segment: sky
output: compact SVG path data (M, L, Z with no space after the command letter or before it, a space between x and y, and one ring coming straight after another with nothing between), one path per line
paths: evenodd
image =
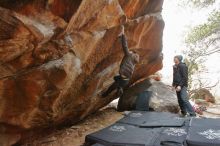
M160 72L162 75L162 79L166 84L171 85L172 83L172 75L173 57L176 55L182 54L182 51L186 49L186 47L184 43L184 40L186 33L189 29L189 28L202 23L206 21L208 14L211 9L207 8L199 11L195 11L195 9L187 8L183 8L185 7L178 5L178 0L165 0L164 2L162 14L165 22L165 25L163 37L163 51L164 57L163 64L163 68ZM219 61L220 54L216 54L208 58L205 64L209 72L209 74L205 76L213 83L214 83L218 80L220 80L220 66L216 65ZM219 92L220 84L219 86L212 90L212 93L218 96L220 96L220 90Z

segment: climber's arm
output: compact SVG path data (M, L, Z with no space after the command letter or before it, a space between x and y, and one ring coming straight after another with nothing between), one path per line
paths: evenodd
M120 36L122 45L123 51L125 55L129 55L129 51L126 37L124 33L124 27L122 24L122 31Z

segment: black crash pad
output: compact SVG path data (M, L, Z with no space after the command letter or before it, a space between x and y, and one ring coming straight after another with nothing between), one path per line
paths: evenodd
M135 110L142 111L149 111L149 104L150 98L152 94L152 91L146 91L139 93L136 100Z
M204 126L208 127L212 126L216 127L214 126L220 126L220 118L192 118L190 122L190 126L200 126L204 127Z
M177 114L174 114L166 112L152 112L136 111L132 111L126 116L118 121L118 123L122 123L126 124L133 125L141 127L149 128L158 127L180 127L184 125L185 119L184 118L180 118Z
M213 119L209 118L199 119L193 118L190 123L190 126L188 135L186 139L187 145L190 146L220 146L220 119Z
M185 142L189 128L190 119L187 119L182 127L164 127L159 137L156 141L154 145L155 146L182 146L186 145L186 142Z
M112 125L97 132L87 135L85 140L87 145L90 143L97 143L101 144L105 146L149 146L153 146L153 145L158 137L162 130L162 128L141 128L131 125L124 124L118 123L116 123Z

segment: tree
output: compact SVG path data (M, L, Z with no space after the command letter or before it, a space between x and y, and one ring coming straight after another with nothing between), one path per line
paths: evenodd
M181 2L180 0L180 5L182 5L187 6L187 5L191 7L198 8L202 8L212 5L217 1L215 0L182 0Z
M205 56L210 55L214 53L220 53L220 49L219 45L220 39L220 11L213 11L209 17L206 23L199 25L191 29L188 34L186 38L186 43L191 49L195 48L199 48L199 51L194 52L196 53L200 56Z
M216 9L217 1L218 0L185 0L181 2L181 4L185 4L186 7L186 2L190 8L191 7L192 7L197 10L201 10L209 8L210 10L209 17L208 15L207 21L190 29L187 34L185 39L185 43L188 49L188 50L183 53L187 56L186 57L185 61L189 68L189 91L190 95L191 95L203 88L210 89L218 85L218 80L217 82L213 84L206 78L204 78L204 74L208 74L208 72L205 65L204 65L209 56L215 53L220 53L220 46L219 48L220 40L220 13L219 9Z
M211 83L211 81L207 78L203 78L204 74L208 74L209 73L206 68L206 67L203 63L205 59L199 57L199 58L190 57L189 53L188 55L184 61L188 67L188 88L190 97L194 94L201 90L201 89L205 89L210 90L215 87L219 84L219 81L214 82L216 83ZM203 73L203 77L202 75Z
M210 55L214 53L220 53L220 46L219 48L220 40L220 12L219 8L214 7L215 6L218 4L216 0L187 0L188 3L192 6L196 7L198 10L205 9L208 7L212 7L213 5L213 8L209 8L211 9L211 12L210 12L206 22L202 24L196 26L190 29L186 37L185 42L188 46L190 49L194 49L197 56L205 56ZM197 50L194 48L198 48Z
M205 67L202 63L203 59L199 58L195 58L190 56L190 54L186 54L187 56L184 61L188 67L188 87L190 95L194 93L193 92L197 90L197 89L202 87L200 75L199 74L204 71L205 71Z

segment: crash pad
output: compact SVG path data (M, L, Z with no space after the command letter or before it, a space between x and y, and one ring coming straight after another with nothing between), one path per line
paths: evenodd
M96 143L101 144L107 146L152 146L155 142L156 140L159 136L162 130L162 128L141 128L136 126L119 123L116 123L108 127L94 133L87 135L85 140L87 144L88 143Z
M185 119L184 118L180 118L177 114L174 114L166 112L152 112L136 111L132 111L126 116L118 121L118 123L122 123L126 124L133 125L141 127L149 128L160 127L180 127L184 125Z
M187 145L190 146L220 146L220 119L204 118L194 118L192 119L191 120L189 130L186 140Z

